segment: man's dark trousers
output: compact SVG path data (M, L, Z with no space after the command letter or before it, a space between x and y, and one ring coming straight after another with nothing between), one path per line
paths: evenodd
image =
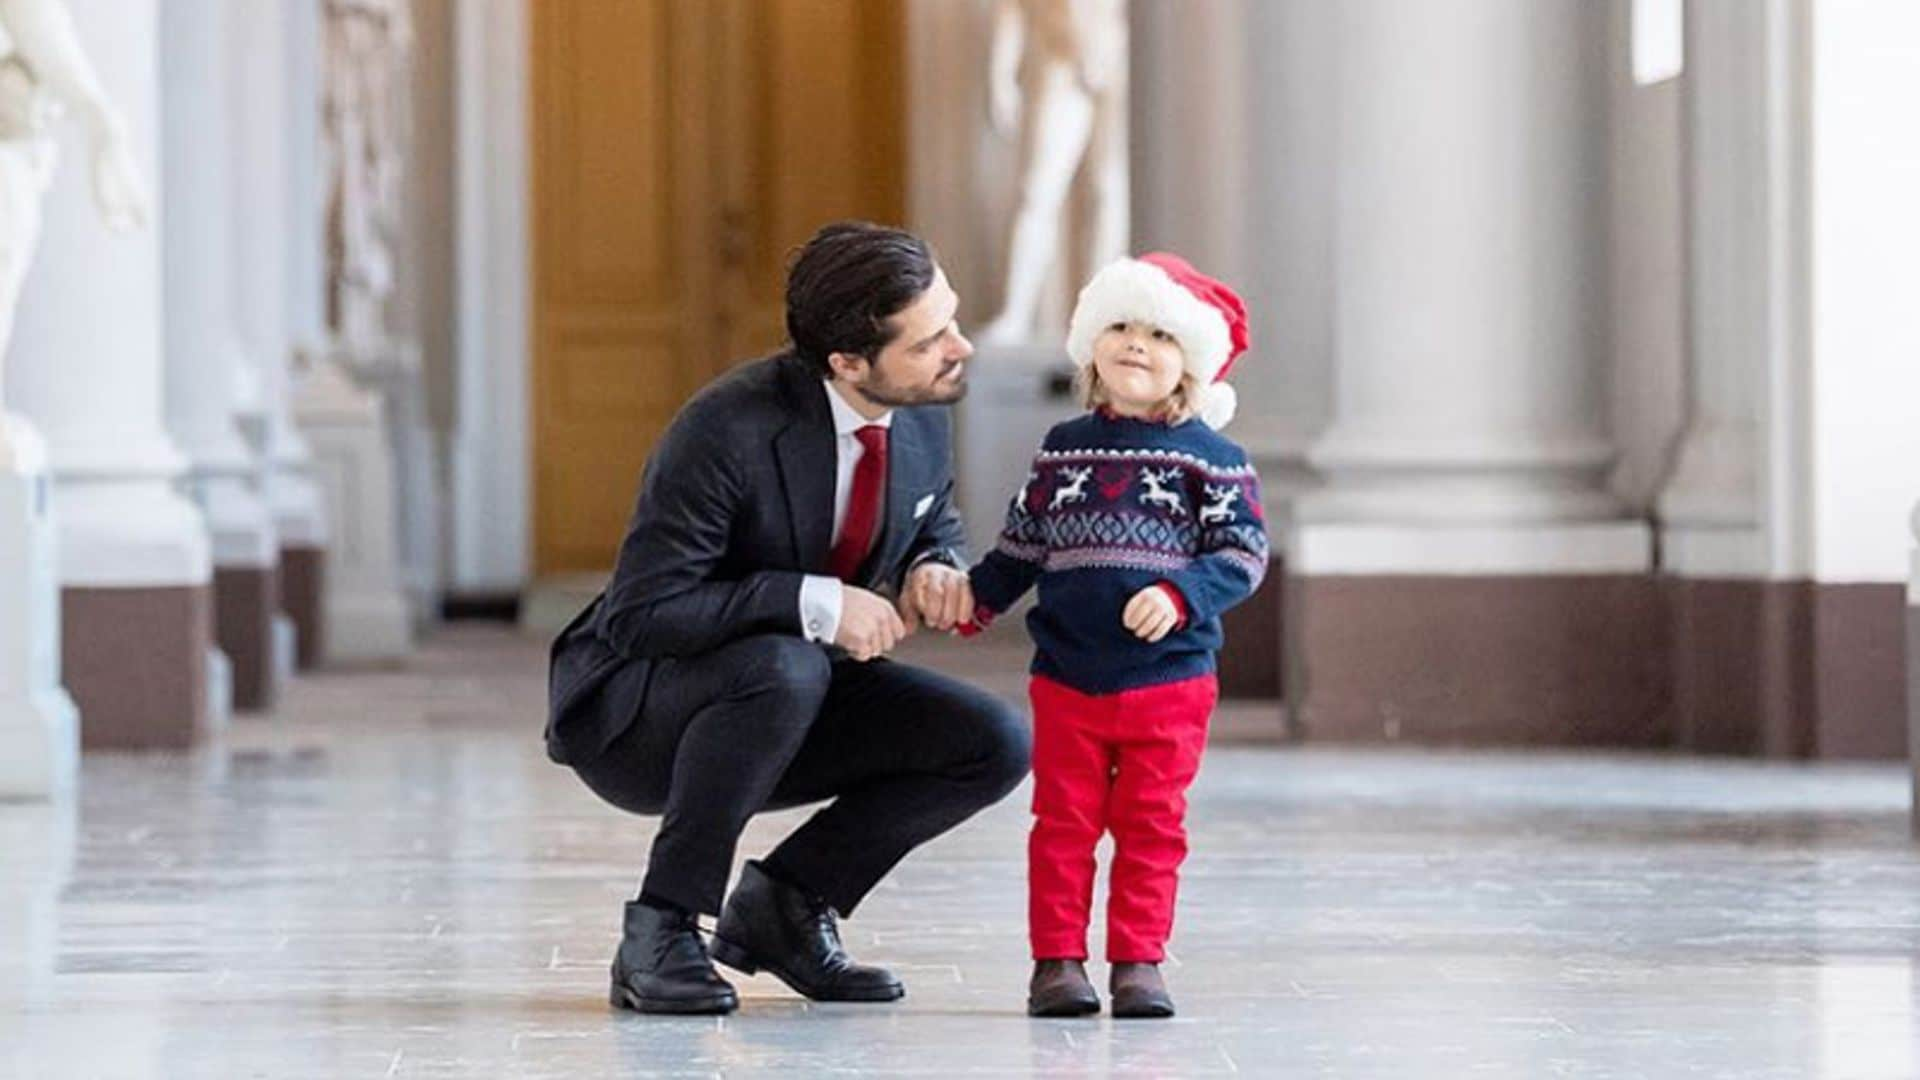
M693 911L718 914L741 831L754 812L833 799L780 844L768 861L846 915L905 854L1005 796L1026 773L1030 743L1024 724L1003 702L982 690L933 672L886 660L860 663L798 638L768 635L741 639L705 655L655 665L645 713L598 758L575 769L599 796L630 812L662 815L642 891Z

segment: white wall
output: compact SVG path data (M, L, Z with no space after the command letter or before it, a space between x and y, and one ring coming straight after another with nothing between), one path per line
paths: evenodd
M1906 519L1920 493L1920 126L1913 111L1920 100L1920 4L1862 0L1815 0L1812 10L1811 279L1813 513L1814 577L1827 582L1893 582L1907 579L1912 538Z

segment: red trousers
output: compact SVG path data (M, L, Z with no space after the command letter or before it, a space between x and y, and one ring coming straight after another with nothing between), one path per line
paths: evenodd
M1198 771L1208 723L1219 693L1212 675L1105 695L1088 695L1038 675L1029 686L1034 712L1034 823L1029 840L1029 917L1034 958L1087 959L1086 939L1096 869L1095 848L1103 833L1111 832L1114 843L1109 885L1107 959L1111 962L1160 962L1171 930L1180 865L1188 851L1185 829L1186 792Z

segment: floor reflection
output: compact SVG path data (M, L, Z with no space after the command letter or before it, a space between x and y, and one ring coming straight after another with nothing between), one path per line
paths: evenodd
M76 801L64 807L0 805L0 1076L61 1077L749 1075L1342 1076L1906 1076L1920 1069L1920 859L1906 837L1906 775L1897 767L1786 767L1673 759L1216 749L1194 795L1192 848L1170 978L1182 1015L1166 1024L1032 1021L1023 1016L1025 791L906 863L845 929L852 950L901 970L910 994L899 1006L810 1006L765 977L738 980L745 1008L727 1019L644 1019L607 1010L604 969L651 827L607 809L543 755L541 647L505 634L467 630L439 638L410 670L303 678L275 717L239 719L218 746L187 756L88 756ZM793 811L754 823L742 854L759 853L799 818ZM1017 694L1018 660L996 684ZM974 671L990 667L977 651L958 658Z

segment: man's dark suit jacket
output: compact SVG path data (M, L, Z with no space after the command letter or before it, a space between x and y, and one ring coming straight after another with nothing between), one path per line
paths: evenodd
M635 507L609 586L560 633L551 650L547 747L554 762L591 761L642 714L655 660L701 654L746 635L800 635L799 592L805 574L825 574L831 540L837 467L836 434L821 378L801 357L784 353L744 365L703 389L681 410L660 440L644 471ZM886 516L880 537L854 584L883 593L897 591L909 567L924 557L964 567L964 529L952 500L951 423L948 407L933 406L895 409L889 444Z

